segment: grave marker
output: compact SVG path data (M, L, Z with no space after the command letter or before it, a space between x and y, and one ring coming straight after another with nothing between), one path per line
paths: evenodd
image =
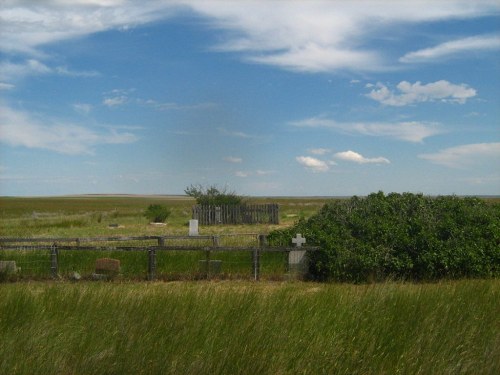
M199 235L198 226L198 220L194 219L190 220L189 221L189 236L197 236Z
M120 270L120 260L116 259L106 258L100 258L96 260L95 267L95 274L93 275L94 279L102 280L108 277L113 277L119 274Z
M289 267L290 273L295 274L300 274L304 273L307 269L307 263L306 250L293 250L289 252ZM292 243L294 243L297 248L301 248L304 243L306 243L306 239L301 234L297 234L295 238L292 238Z
M0 273L2 273L9 274L18 272L18 267L17 269L16 261L0 261Z

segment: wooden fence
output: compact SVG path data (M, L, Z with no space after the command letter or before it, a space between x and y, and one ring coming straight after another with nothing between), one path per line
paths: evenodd
M232 225L243 224L279 224L279 204L244 204L242 205L231 205L213 206L197 205L192 207L192 218L198 220L200 225L234 224Z
M266 252L280 252L289 254L297 251L302 252L319 250L317 247L275 247L267 245L267 235L249 234L254 243L243 246L225 245L219 235L181 236L173 235L157 236L119 237L73 238L0 238L0 250L18 250L22 251L39 250L50 250L50 265L51 273L54 278L58 277L59 261L59 251L66 251L142 251L147 254L148 264L147 268L148 280L154 280L156 276L156 252L161 251L205 251L205 257L204 261L206 277L210 277L211 252L243 251L251 253L252 273L255 280L260 280L260 254Z

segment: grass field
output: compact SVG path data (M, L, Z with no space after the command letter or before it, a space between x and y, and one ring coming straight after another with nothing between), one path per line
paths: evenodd
M429 284L391 283L364 285L323 284L296 282L252 282L242 280L241 274L249 270L248 254L227 254L226 263L233 266L224 277L237 276L238 280L224 281L134 282L145 277L147 257L141 252L69 252L61 255L61 273L64 277L73 271L91 274L95 258L105 256L120 258L122 262L122 276L113 282L33 281L50 278L48 251L1 251L0 259L15 259L23 269L18 283L0 282L0 374L441 374L500 374L500 280L467 280ZM82 237L186 234L192 200L181 197L67 197L63 198L0 198L0 235L22 237ZM291 225L301 217L309 217L321 207L325 199L280 198L271 200L280 204L280 225L224 226L201 227L200 234L228 235L245 232L248 238ZM163 280L175 279L176 273L196 276L200 253L164 254L159 256L158 265ZM173 212L166 227L150 226L142 214L150 203L166 204ZM263 260L264 273L268 279L283 279L282 258ZM109 228L110 223L118 223L122 228Z
M158 196L152 197L130 196L77 196L72 197L38 198L0 198L0 224L1 236L12 237L98 237L121 236L188 235L188 222L191 217L191 208L195 203L194 199L182 196ZM266 234L275 229L291 225L301 217L309 217L319 209L327 199L323 198L253 198L247 200L252 203L274 202L280 204L280 225L224 225L200 227L200 234L216 234L221 236L221 245L232 246L254 246L258 243L257 234ZM93 272L95 259L102 257L111 257L121 260L121 279L144 280L147 276L147 252L124 252L112 251L90 252L61 251L59 255L59 274L66 279L76 271L85 278L90 278ZM201 252L181 252L171 253L160 252L157 256L157 277L164 280L181 279L196 279L201 277L200 262L206 256ZM51 277L50 266L50 251L17 251L0 251L0 260L14 260L22 271L13 279L45 279ZM217 252L212 258L222 260L223 267L217 277L224 278L252 278L251 254L247 252ZM283 279L286 268L286 254L271 253L261 256L261 276L273 279ZM143 215L149 204L161 204L170 208L172 212L165 226L151 226ZM110 227L110 224L118 224L118 227ZM156 245L154 241L144 245ZM194 242L203 245L199 240ZM189 244L184 241L182 245Z
M2 340L0 347L0 373L9 374L333 374L500 374L500 280L474 281L469 280L434 284L405 284L391 283L362 286L300 283L234 282L111 283L28 283L0 284L0 329Z

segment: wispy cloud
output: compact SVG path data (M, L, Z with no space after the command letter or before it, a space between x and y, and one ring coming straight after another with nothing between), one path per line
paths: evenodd
M324 155L330 152L331 152L331 150L326 148L313 148L308 150L311 154L318 155Z
M320 117L315 117L298 121L290 122L290 125L300 127L319 128L323 128L348 134L354 134L378 137L385 137L397 139L410 142L422 142L425 138L439 134L443 132L438 125L433 123L413 122L384 123L372 122L367 122L345 123L334 121L336 120Z
M471 2L467 0L450 0L437 3L428 1L398 2L387 0L375 0L367 7L365 2L343 1L215 1L182 0L137 2L129 0L95 0L83 1L58 0L43 2L24 2L7 1L0 10L2 22L2 37L0 41L0 50L5 53L39 55L44 45L113 29L122 30L174 16L187 9L204 18L209 26L220 31L219 41L213 50L237 53L246 61L302 72L329 72L341 70L385 70L389 64L384 50L372 48L367 41L375 36L384 35L391 24L410 24L439 20L479 17L500 10L498 1ZM401 58L405 61L415 59L415 54Z
M312 171L315 172L325 172L329 170L329 168L328 163L322 160L313 157L307 156L298 156L297 158L296 156L296 161L307 169Z
M0 90L10 90L14 88L15 86L15 85L7 83L1 82L0 83Z
M436 153L424 154L417 155L419 158L427 160L433 163L453 168L465 168L484 163L495 165L500 164L500 142L494 143L485 143L469 144L443 149Z
M482 35L480 36L474 36L446 42L433 47L423 49L407 53L399 59L400 62L407 63L416 63L435 62L435 61L457 56L462 56L470 52L483 51L494 51L500 49L500 35Z
M389 164L390 162L386 157L367 158L360 154L353 151L349 150L344 152L339 152L334 155L334 157L341 160L346 161L352 162L360 164Z
M229 156L227 157L225 157L224 160L231 163L242 163L243 159L239 157Z
M5 105L0 105L0 142L13 146L20 146L29 148L50 150L58 153L71 155L86 154L92 154L95 146L106 144L124 144L136 142L139 139L133 133L125 133L112 130L106 133L101 133L83 126L51 120L43 120L36 118L25 112L12 109Z
M402 106L422 102L429 102L436 101L457 103L464 104L468 98L476 97L476 90L467 86L466 84L453 84L445 80L441 80L432 83L424 84L420 82L412 83L405 81L400 82L397 86L399 93L395 93L386 86L380 83L366 96L383 104L393 106Z
M207 102L192 104L180 104L176 102L159 102L155 100L151 99L143 100L145 99L136 99L138 104L153 108L159 111L184 110L202 110L209 109L213 108L217 106L216 104L211 102Z
M258 138L257 136L251 135L244 132L236 131L232 131L222 127L217 128L217 129L221 135L226 136L239 138L252 139Z

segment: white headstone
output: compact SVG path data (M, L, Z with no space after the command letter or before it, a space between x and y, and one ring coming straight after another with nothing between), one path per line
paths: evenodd
M306 257L306 250L297 249L289 252L289 262L290 270L296 272L303 269L305 267ZM302 234L297 234L295 238L292 238L292 243L294 243L297 248L301 248L304 243L306 243L306 238L301 235Z
M189 236L197 236L199 235L198 228L198 220L194 219L190 220L189 221Z
M293 242L296 246L297 247L301 247L302 245L302 244L306 243L306 239L300 234L297 234L295 238L292 238L292 244Z

